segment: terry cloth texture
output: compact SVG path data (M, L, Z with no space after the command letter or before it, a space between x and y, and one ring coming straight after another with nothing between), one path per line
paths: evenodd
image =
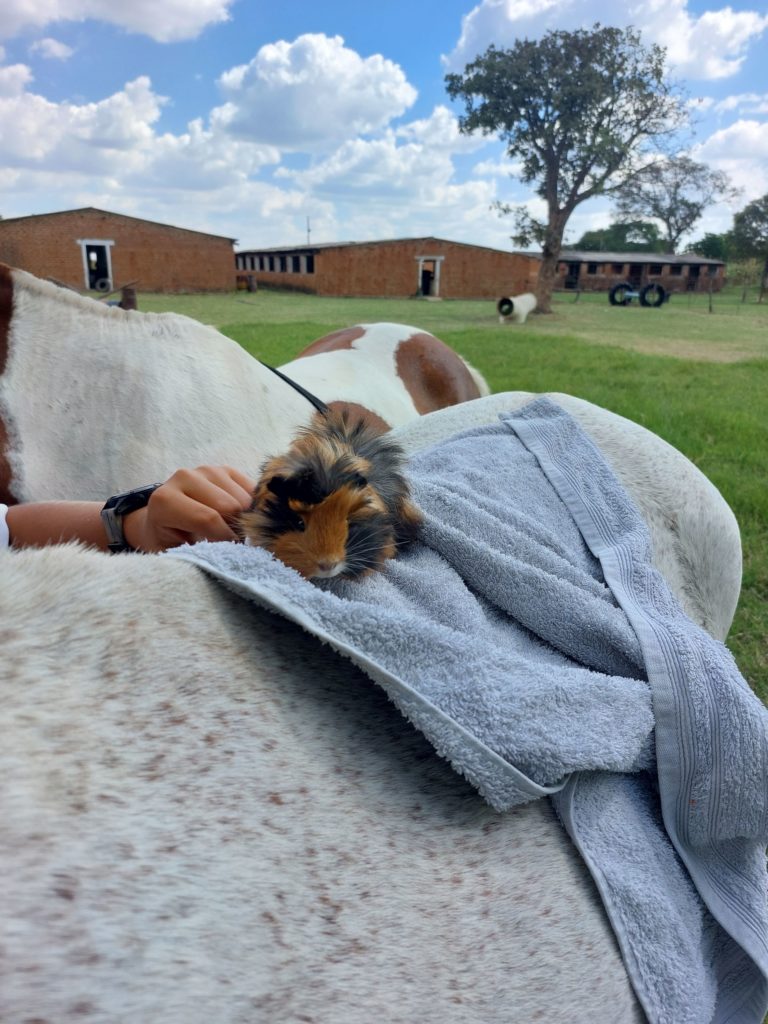
M646 525L597 449L570 416L549 399L540 399L493 425L467 431L414 456L409 467L415 496L426 517L421 541L377 573L358 582L309 583L261 549L229 544L197 544L168 554L190 560L235 591L293 620L359 665L445 757L499 810L548 794L597 883L640 1002L652 1024L760 1024L768 1004L768 919L764 849L768 832L768 713L746 685L727 649L686 618L651 561Z

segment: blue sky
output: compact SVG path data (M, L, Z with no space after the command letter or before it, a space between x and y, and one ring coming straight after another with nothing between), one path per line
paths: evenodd
M528 204L533 214L541 213L541 202L509 172L514 169L497 140L461 136L443 84L446 71L459 70L490 44L511 45L516 38L599 23L641 26L645 40L666 45L672 75L684 84L696 112L696 133L687 141L693 157L728 172L742 192L740 201L712 206L693 234L727 229L735 209L768 192L768 7L757 3L696 0L486 0L383 0L377 6L344 0L273 2L256 0L60 0L4 0L0 32L0 215L11 217L90 205L234 237L243 248L304 242L309 218L313 242L427 235L508 248L511 224L489 210L494 200ZM580 207L571 220L567 240L610 222L610 202L595 200Z

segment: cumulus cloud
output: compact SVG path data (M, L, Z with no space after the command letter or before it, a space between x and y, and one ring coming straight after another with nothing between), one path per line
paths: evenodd
M590 27L594 23L623 26L632 25L641 28L644 40L665 45L673 72L695 79L720 79L738 72L750 45L756 43L768 27L768 15L753 11L735 11L728 6L698 15L688 12L688 0L637 0L633 4L619 5L611 0L482 0L463 20L460 38L451 54L443 59L447 67L460 70L493 43L500 47L509 46L520 37L537 38L550 29L571 30Z
M750 201L768 193L768 123L753 119L741 119L714 133L693 151L694 158L707 163L729 174L734 184L743 190L743 199Z
M46 59L52 59L65 60L72 56L75 51L70 46L50 37L45 37L33 43L30 47L30 53L37 54Z
M764 114L768 114L768 93L759 94L755 93L745 93L730 96L712 104L712 109L717 113Z
M194 119L182 134L158 133L156 127L167 99L155 93L150 80L144 75L125 85L123 89L100 101L86 104L55 103L26 89L32 75L23 64L0 69L0 135L3 139L3 162L7 169L24 168L27 173L78 173L88 177L97 173L134 187L142 184L160 189L195 189L207 191L246 180L261 167L281 160L278 149L241 142L204 126L202 119Z
M519 175L522 170L522 164L510 160L509 158L503 157L497 159L491 158L480 162L474 165L471 172L478 177L486 177L497 178L515 176Z
M0 102L4 98L18 97L23 93L27 85L32 82L33 76L30 68L22 63L0 67Z
M221 76L218 83L227 102L212 113L212 122L239 137L292 150L330 149L344 139L380 130L414 104L417 94L399 66L378 54L365 58L345 46L343 38L306 33L291 43L283 41L263 46L249 63L231 69Z
M396 129L396 136L421 145L427 145L433 153L438 150L452 153L473 152L487 145L490 138L479 133L465 134L460 133L457 118L446 106L438 105L429 117L413 121Z
M131 32L147 35L159 42L171 42L195 38L209 25L229 20L229 9L234 0L132 0L122 3L105 3L99 0L3 0L3 10L0 22L0 36L10 38L23 31L41 29L50 24L72 21L79 22L90 19L106 22Z

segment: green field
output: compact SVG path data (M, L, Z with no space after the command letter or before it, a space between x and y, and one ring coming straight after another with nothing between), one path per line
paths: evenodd
M386 320L413 324L437 334L483 372L493 390L558 391L574 394L619 413L651 429L687 455L714 482L734 510L741 528L744 551L744 577L741 601L728 642L744 674L764 700L768 701L768 303L742 302L740 293L715 294L711 313L707 296L677 296L660 309L610 307L605 295L560 296L550 317L533 316L526 325L499 325L493 302L356 299L325 299L304 295L263 291L222 296L139 296L142 311L174 310L218 327L256 356L277 365L290 359L312 340L333 329L357 323Z

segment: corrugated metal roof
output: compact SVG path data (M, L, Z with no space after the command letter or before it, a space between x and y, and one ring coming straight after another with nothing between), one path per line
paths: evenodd
M627 263L640 264L664 264L675 265L679 264L694 265L724 265L723 261L703 257L695 253L685 253L681 254L634 252L628 253L562 249L558 260L565 262Z

